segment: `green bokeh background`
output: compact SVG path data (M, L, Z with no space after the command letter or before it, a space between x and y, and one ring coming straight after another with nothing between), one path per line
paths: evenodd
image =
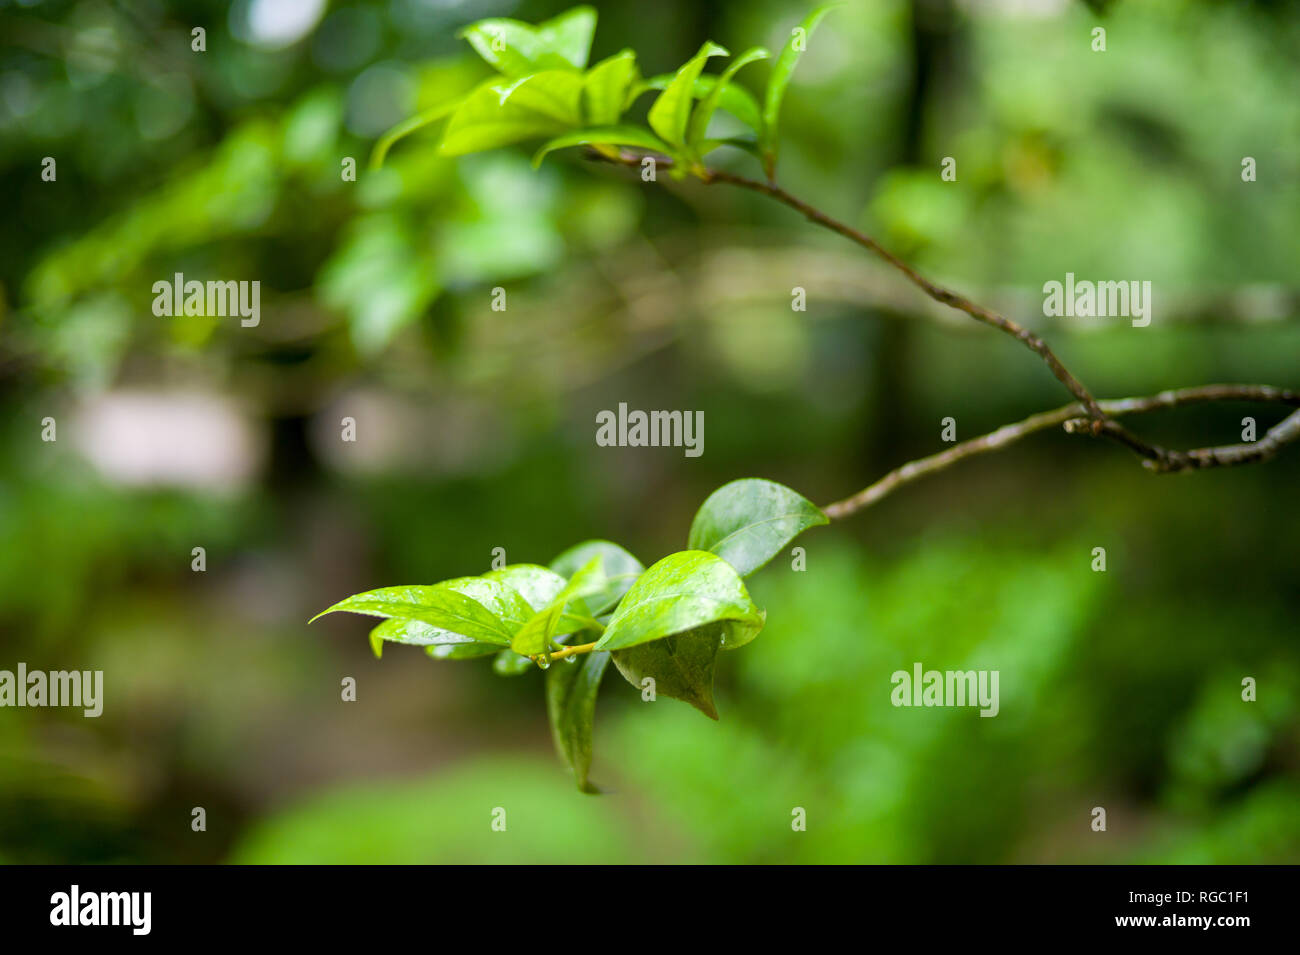
M941 445L941 418L968 438L1068 398L1039 362L1005 337L933 305L862 252L760 197L703 184L648 183L565 154L534 173L525 148L443 160L432 132L401 143L382 172L364 170L371 143L390 124L456 94L486 72L454 31L482 15L538 21L564 8L550 3L329 2L296 35L273 43L275 2L0 2L0 176L6 201L0 265L0 668L104 670L104 716L54 709L0 709L0 862L1300 862L1300 451L1252 468L1159 478L1116 447L1051 432L913 485L851 519L806 535L806 571L781 556L748 582L769 623L759 639L720 663L717 724L671 699L648 704L611 669L597 711L595 777L608 794L584 797L551 752L539 673L500 680L485 662L437 663L405 646L371 657L362 618L306 619L347 593L482 572L500 547L512 562L542 562L588 536L617 539L646 563L683 546L693 511L715 486L749 474L781 481L824 504ZM1294 3L855 0L829 15L801 64L784 106L780 181L798 195L875 235L930 274L1034 327L1097 394L1111 398L1225 380L1296 387L1300 337L1300 6ZM671 71L709 37L732 49L779 44L806 9L787 0L602 4L592 60L633 45L646 73ZM95 414L125 395L161 410L190 395L237 422L248 442L197 430L239 474L219 489L188 479L130 482L105 465L175 436L143 417L132 440L95 444ZM1042 283L1077 277L1152 281L1153 324L1042 318ZM929 668L999 670L1002 712L891 707L889 674L920 660ZM594 413L617 406L704 411L705 453L595 446ZM152 315L152 283L174 275L262 282L262 321ZM1267 428L1278 409L1222 404L1140 419L1136 428L1179 447L1238 441L1245 414ZM358 442L339 441L340 417L357 418ZM943 157L957 158L957 182L938 178ZM1090 829L1093 806L1108 809L1107 832ZM207 571L190 571L192 547L207 549ZM193 27L207 29L207 52L190 51ZM807 289L808 311L790 310L793 287ZM344 156L358 160L358 182L339 176ZM343 678L356 678L357 702L340 701ZM1242 678L1257 680L1258 701L1241 701ZM58 441L40 440L44 417L57 419ZM207 832L190 830L194 806L206 808ZM57 181L39 178L45 156L57 159ZM756 175L743 153L717 161ZM762 88L766 64L740 74Z

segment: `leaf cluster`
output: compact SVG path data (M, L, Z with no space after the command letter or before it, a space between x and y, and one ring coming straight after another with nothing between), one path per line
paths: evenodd
M596 791L589 780L595 703L600 684L609 663L648 700L661 695L685 701L716 720L713 695L714 672L719 651L736 649L753 640L764 627L765 613L755 605L742 579L764 565L802 531L829 521L817 506L784 485L761 479L742 479L720 487L700 507L691 526L686 549L666 556L648 568L622 546L605 540L587 540L559 554L548 565L518 564L433 584L388 587L352 595L316 615L345 611L384 618L369 634L372 648L379 657L386 642L417 645L436 660L459 660L491 657L494 672L503 676L520 675L536 666L546 671L546 701L556 748L584 791Z
M784 95L811 33L833 3L813 9L777 55L761 98L735 79L747 64L772 57L768 49L753 46L733 58L727 49L709 40L675 72L643 77L634 49L625 49L587 67L597 16L593 8L581 5L537 26L507 18L489 18L469 25L460 34L496 73L462 97L452 99L398 125L377 143L371 163L377 167L396 141L432 123L446 119L440 146L441 155L456 156L531 140L545 140L534 156L535 166L554 150L584 145L612 158L626 147L669 158L674 175L704 174L703 156L727 145L755 154L770 179L775 170L779 116ZM718 109L727 112L748 129L743 136L710 139L709 126ZM656 93L643 123L625 117L643 94ZM713 75L704 70L712 58L730 58L725 68Z

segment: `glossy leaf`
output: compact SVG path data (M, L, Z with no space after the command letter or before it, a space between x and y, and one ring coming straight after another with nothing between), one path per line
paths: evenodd
M427 646L424 651L431 657L438 660L459 660L476 659L486 656L508 652L503 650L497 645L476 642L464 644L443 644Z
M690 530L688 547L714 553L730 563L743 578L764 565L798 535L811 527L826 524L830 521L817 506L789 488L771 481L750 478L730 482L712 493L697 512Z
M707 59L713 56L729 54L724 48L710 41L705 43L695 55L677 71L673 78L651 107L648 114L649 125L662 139L672 145L682 146L693 101L695 84Z
M313 620L329 613L345 611L430 624L429 631L404 630L394 624L391 633L406 635L402 642L435 643L463 643L472 641L508 645L511 637L532 615L532 610L516 591L498 582L475 577L465 577L430 586L412 586L384 588L352 596L319 613ZM385 633L383 639L396 639Z
M449 590L472 600L490 612L496 622L495 635L512 634L531 616L531 609L516 590L497 582L481 577L462 577L438 583L436 588ZM485 642L499 642L467 633L465 634ZM437 621L425 620L438 625Z
M517 77L541 70L562 69L582 69L586 67L597 18L595 9L580 5L536 26L508 18L490 18L478 21L463 29L458 35L466 39L487 63L508 77Z
M454 646L480 643L463 635L421 621L401 618L390 618L371 630L369 639L373 650L384 642L391 642L422 646L439 645ZM499 649L498 644L485 644L495 650Z
M511 647L513 651L526 657L536 656L549 650L557 635L570 634L589 625L593 626L584 596L589 593L599 594L605 585L599 556L593 556L584 566L574 573L566 585L563 578L551 571L545 571L560 580L563 586L552 597L545 607L538 611L512 638Z
M581 145L632 146L671 155L671 148L648 130L633 126L614 126L579 130L556 137L548 142L535 153L532 163L534 167L539 167L546 155L555 150Z
M645 569L640 561L621 546L605 540L589 540L573 546L553 559L550 564L550 568L563 576L570 577L595 556L601 557L604 585L602 589L585 595L588 606L595 616L610 612Z
M643 681L647 678L653 679L655 696L665 696L685 701L712 719L719 719L713 700L713 687L716 658L721 645L723 624L711 624L700 628L652 642L613 652L613 660L620 673L637 689L644 691Z
M440 148L440 154L451 156L486 150L525 140L554 136L581 123L580 104L582 81L580 74L563 71L549 71L529 75L508 84L497 81L486 82L469 94L448 121Z
M721 645L727 648L735 648L753 639L763 626L764 616L753 603L740 578L730 564L713 554L697 549L669 555L645 571L623 598L597 645L597 649L618 650L686 632L708 624L722 624Z
M629 90L635 84L638 74L634 50L626 49L594 65L584 78L583 101L586 122L593 126L614 126L618 124L624 110Z
M796 44L801 32L804 45L809 40L814 30L825 14L840 4L830 3L818 7L811 11L796 31L792 32L773 66L764 98L760 144L764 157L764 165L769 179L774 174L776 160L778 119L783 98L797 64L803 52Z
M754 47L740 54L713 83L711 88L695 107L690 119L687 136L687 143L692 152L698 154L707 132L709 123L721 102L724 92L729 89L742 89L731 82L738 70L749 63L769 57L769 52L763 47Z
M494 580L513 588L524 600L534 613L547 606L566 585L566 579L562 576L549 568L533 564L515 564L496 570L489 571L482 575L485 579Z
M590 783L588 776L592 755L594 712L599 685L609 661L610 653L593 652L574 658L575 662L560 662L552 665L546 672L546 694L548 715L557 752L574 773L576 783L581 791L591 793L600 791Z

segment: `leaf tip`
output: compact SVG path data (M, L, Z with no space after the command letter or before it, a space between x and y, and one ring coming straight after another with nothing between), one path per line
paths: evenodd
M688 701L692 706L709 718L715 721L721 721L715 705L711 699L699 698Z

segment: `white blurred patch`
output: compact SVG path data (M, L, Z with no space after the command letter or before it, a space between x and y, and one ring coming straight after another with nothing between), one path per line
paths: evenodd
M980 15L1037 18L1048 18L1061 16L1072 0L959 0L959 5L968 15L975 16Z
M73 444L108 481L133 486L173 486L209 490L230 490L247 483L261 467L264 446L259 432L234 402L219 395L197 392L146 391L115 391L97 396L77 411L70 428Z
M311 444L319 459L332 470L358 476L398 474L464 476L491 471L509 460L514 450L514 434L493 410L473 401L452 397L435 399L415 398L380 389L368 388L347 392L312 419L310 434ZM355 421L355 440L343 439L343 418Z
M307 35L319 22L325 10L325 0L247 0L234 6L231 12L231 30L240 40L269 49L278 49L294 44Z

